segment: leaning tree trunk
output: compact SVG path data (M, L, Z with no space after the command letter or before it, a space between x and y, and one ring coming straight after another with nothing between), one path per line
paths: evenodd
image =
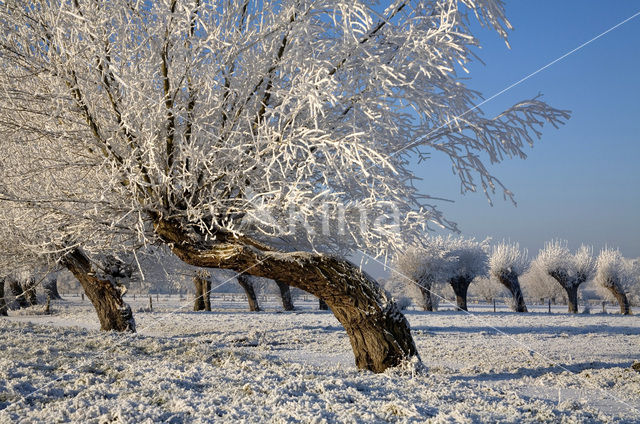
M19 282L13 277L8 277L7 280L8 280L10 289L17 303L19 308L25 308L29 306L26 298L26 294L23 289Z
M8 314L8 310L4 295L5 279L1 278L0 279L0 316L7 316Z
M280 281L276 280L275 282L279 289L283 307L284 311L291 311L295 310L293 302L289 285Z
M344 327L350 339L357 367L381 373L387 368L400 365L413 358L419 363L419 356L411 334L409 324L390 297L372 278L348 261L329 255L305 252L280 252L244 236L235 236L220 232L216 233L215 244L206 245L192 240L178 224L161 219L155 216L155 233L171 246L174 253L183 261L194 266L229 269L284 282L308 292L326 301L337 319Z
M52 300L63 300L59 293L57 285L57 276L51 275L45 279L45 281L43 284L43 288L45 292L46 296Z
M496 276L500 283L504 286L509 290L511 294L513 299L514 309L517 312L528 312L521 289L519 282L518 275L513 272L503 272L496 275Z
M467 294L468 288L471 283L474 279L464 276L459 276L451 279L450 283L456 296L457 309L460 310L467 311Z
M38 304L36 290L36 280L32 277L22 284L23 290L26 296L27 301L30 306L34 306Z
M247 274L240 274L236 277L239 284L243 289L247 297L249 306L249 310L253 312L261 310L259 306L256 294L252 282Z
M86 294L95 308L101 325L101 329L105 331L126 331L135 332L135 323L130 306L123 301L122 297L126 291L125 287L117 283L111 281L105 277L100 277L92 265L88 257L79 249L75 249L66 255L63 260L63 264L75 277L81 284Z
M607 287L611 292L619 303L620 309L621 314L626 315L630 315L631 313L630 305L627 297L625 293L614 285L613 286Z

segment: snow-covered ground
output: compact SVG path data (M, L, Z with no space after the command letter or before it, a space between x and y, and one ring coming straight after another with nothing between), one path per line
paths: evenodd
M190 313L191 300L154 296L154 312L146 312L148 298L128 299L134 308L139 334L132 335L98 332L97 318L88 301L73 298L53 304L53 315L35 315L36 310L10 312L10 317L0 319L0 423L27 422L273 422L277 423L386 422L640 422L640 375L629 368L634 359L640 359L640 317L609 314L571 315L560 313L565 307L556 307L552 315L542 306L527 314L491 311L493 307L472 305L470 315L452 311L429 313L413 311L406 313L427 372L420 374L397 370L378 375L356 370L347 334L329 312L316 311L316 302L297 300L298 312L279 312L275 298L266 303L266 312L248 313L239 296L214 299L213 313Z

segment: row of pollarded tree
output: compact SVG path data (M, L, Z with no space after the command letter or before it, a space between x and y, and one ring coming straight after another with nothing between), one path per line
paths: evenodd
M0 277L0 316L6 316L8 312L7 294L11 293L18 308L24 308L37 305L38 301L36 293L36 287L41 284L47 298L53 300L60 300L61 298L57 288L57 280L56 273L48 274L38 280L34 275L24 275L25 273L20 274L10 274L4 277ZM8 285L8 291L4 288Z
M211 273L206 270L202 269L195 272L193 279L195 290L194 311L211 311L210 295L212 290L211 285ZM261 310L252 277L246 274L238 274L235 278L246 295L250 311L256 312ZM276 280L275 282L279 290L283 308L286 312L295 310L290 288L287 284Z
M513 309L517 312L528 312L519 279L531 266L551 277L565 291L569 313L578 313L578 289L584 283L593 278L599 287L606 291L618 301L622 315L631 313L628 295L629 289L639 281L633 271L631 261L624 259L618 249L604 248L595 259L591 248L583 245L573 254L569 249L566 241L555 240L548 242L533 261L529 261L526 250L521 250L518 244L503 242L491 247L488 240L480 241L458 237L439 237L428 238L421 246L411 248L396 257L395 264L395 283L396 291L416 289L420 292L421 307L426 311L433 311L436 302L434 289L436 284L444 283L450 285L456 297L456 302L458 310L467 310L467 293L472 282L479 277L489 276L507 289L511 293Z

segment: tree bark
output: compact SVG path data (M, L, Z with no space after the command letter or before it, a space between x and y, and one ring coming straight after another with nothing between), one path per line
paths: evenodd
M210 297L211 287L211 281L208 279L204 279L203 282L203 293L202 293L204 301L204 310L207 311L211 311L211 301Z
M548 274L558 282L562 286L566 293L567 297L568 313L578 313L578 290L580 285L586 281L586 276L582 276L582 278L570 278L565 270L560 269L548 271ZM555 297L553 300L555 305Z
M253 285L252 281L251 281L249 276L245 274L240 274L236 277L239 284L243 289L247 297L249 306L249 310L253 312L260 311L260 309Z
M295 308L293 302L289 285L278 280L274 280L279 289L283 308L286 311L293 311Z
M620 309L621 314L626 315L631 315L631 311L630 306L628 299L626 295L623 291L618 289L615 285L608 288L614 296L619 303Z
M17 303L19 308L25 308L29 306L26 298L26 294L23 289L18 280L13 277L8 277L7 280L8 280L10 289Z
M4 294L5 283L5 279L4 278L0 278L0 316L7 316L8 314L8 310Z
M22 287L27 299L29 306L34 306L38 304L36 290L36 280L31 276L27 281L22 284Z
M57 285L57 276L54 274L46 278L43 287L46 295L52 300L63 300L59 293Z
M497 277L500 283L508 289L512 295L514 306L515 312L528 312L521 289L519 282L518 275L513 272L506 272L504 273L500 273Z
M422 295L423 304L422 305L423 310L426 311L433 312L434 308L431 290L430 286L429 288L419 285L419 289Z
M564 286L567 296L568 312L576 314L578 313L578 285L572 285L570 286Z
M473 278L469 278L465 276L459 276L451 279L450 283L456 296L457 309L460 310L467 311L467 292L469 286L473 280Z
M101 329L105 331L126 331L135 332L135 323L130 306L123 301L122 297L126 291L125 287L104 277L99 277L96 273L88 257L79 249L75 249L66 255L63 260L63 264L75 277L79 281L88 297L96 310L101 325Z
M220 232L216 234L215 244L189 239L179 225L156 217L154 224L156 233L172 247L174 253L186 263L197 266L228 269L285 282L325 300L338 320L344 327L350 339L357 367L380 373L390 367L398 366L413 358L419 363L419 356L413 340L408 322L387 293L370 277L348 261L329 255L304 252L280 252L244 236L236 236Z
M193 311L200 311L205 310L204 291L204 280L197 275L193 279L195 290L194 306Z
M193 278L195 288L194 311L211 311L210 293L211 289L211 281L209 280L210 276L209 272L205 270L198 270Z

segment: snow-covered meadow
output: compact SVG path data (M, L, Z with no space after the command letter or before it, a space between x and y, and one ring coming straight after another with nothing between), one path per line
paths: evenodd
M265 303L266 312L244 313L245 303L231 297L214 299L214 312L190 312L191 300L160 296L149 313L147 298L128 299L136 313L138 334L100 333L92 305L73 296L53 304L53 315L37 315L37 309L10 312L10 316L0 321L0 423L13 422L433 422L640 422L640 375L630 368L640 348L640 317L614 314L567 315L563 306L548 314L543 306L529 308L533 313L519 314L471 304L470 314L447 310L429 313L408 310L407 314L426 372L391 370L380 375L356 370L347 334L330 312L317 311L315 302L296 299L296 312L280 312L274 298Z

